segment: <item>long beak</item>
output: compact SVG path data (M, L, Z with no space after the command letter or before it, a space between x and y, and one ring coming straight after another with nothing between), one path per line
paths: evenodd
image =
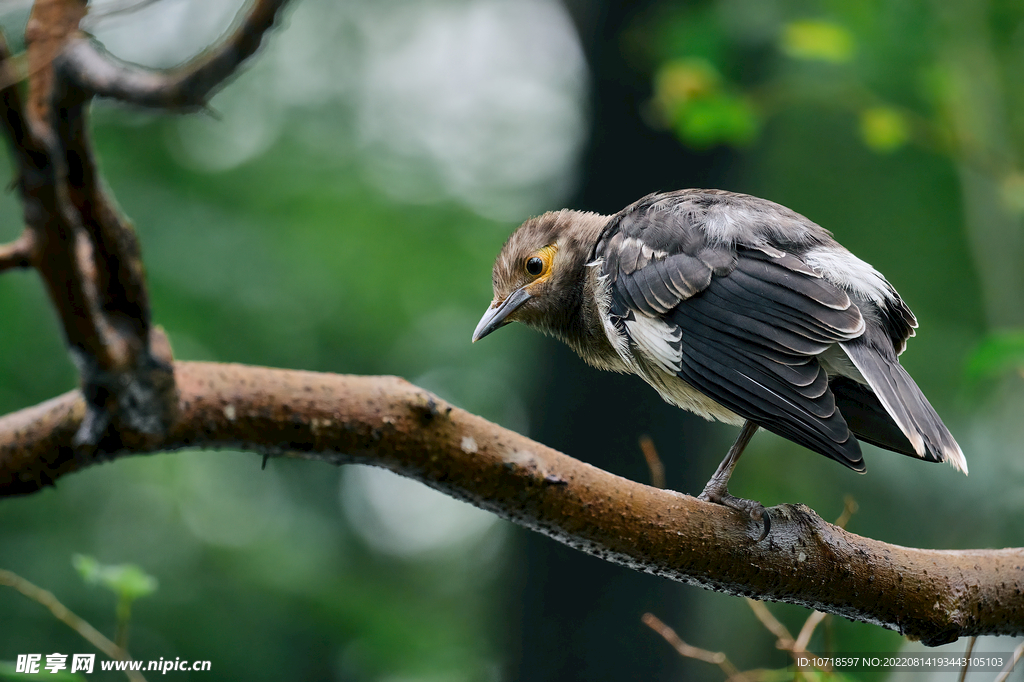
M523 287L513 292L502 302L492 303L479 322L473 334L472 341L475 342L508 323L508 316L524 304L531 298L531 294Z

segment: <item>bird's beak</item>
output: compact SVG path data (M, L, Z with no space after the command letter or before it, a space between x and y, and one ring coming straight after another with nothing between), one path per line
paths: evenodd
M531 294L524 287L516 290L503 301L492 303L479 322L472 336L472 341L475 342L508 323L508 316L519 308L531 298Z

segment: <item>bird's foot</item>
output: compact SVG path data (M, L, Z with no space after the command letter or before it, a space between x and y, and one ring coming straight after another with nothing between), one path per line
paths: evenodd
M722 505L745 513L754 521L762 524L762 532L757 542L761 542L768 536L771 528L771 518L766 508L759 502L737 497L729 493L727 489L714 486L712 481L697 498L699 499Z

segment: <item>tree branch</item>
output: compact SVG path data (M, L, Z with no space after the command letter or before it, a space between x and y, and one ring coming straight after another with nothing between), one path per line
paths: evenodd
M78 391L0 418L0 496L30 493L60 476L102 460L135 454L192 447L233 448L339 464L359 462L388 468L600 558L657 575L727 593L792 603L880 625L935 646L967 635L1024 633L1024 549L946 551L905 548L857 536L824 521L804 505L783 505L772 509L772 533L759 543L760 526L741 513L684 495L629 481L600 470L452 406L433 395L398 378L345 376L224 364L183 362L175 364L180 418L164 436L147 440L132 433L109 437L94 454L75 453L72 440L86 409Z
M69 347L81 353L95 357L100 365L108 365L113 362L106 346L102 343L100 330L89 310L88 294L80 276L75 243L75 228L70 215L66 212L59 192L58 173L44 138L48 137L45 122L31 120L15 81L0 89L0 118L15 166L16 185L22 199L27 236L23 245L31 244L35 256L31 261L37 266L63 325ZM0 72L8 73L10 56L5 42L0 39ZM52 49L48 39L37 37L36 48L29 56ZM39 72L35 90L51 87L50 79ZM38 23L29 22L38 35Z
M0 270L32 265L39 271L62 322L70 353L77 367L88 408L76 434L78 445L95 446L112 432L132 431L150 435L162 433L174 419L176 409L170 347L162 333L154 334L140 248L135 230L105 191L97 170L88 133L88 106L94 94L118 97L130 102L182 109L196 108L256 50L288 0L254 0L235 30L218 46L178 70L154 73L118 61L80 34L79 24L86 11L85 0L36 0L26 28L29 89L27 104L22 102L6 44L0 39L0 117L10 145L27 225L23 238L0 248Z
M15 241L0 246L0 272L11 269L33 267L36 258L36 254L34 234L26 229Z
M145 68L119 60L89 38L79 35L69 41L59 57L59 69L82 89L96 96L111 98L140 106L192 111L203 108L216 89L235 73L240 65L257 51L265 34L274 24L288 0L255 0L245 12L237 27L219 45L179 68L164 71Z
M10 145L25 215L26 233L0 253L0 270L18 265L34 265L39 272L62 322L70 354L80 372L83 391L90 408L77 435L80 444L95 445L110 427L156 434L173 420L176 404L168 343L151 335L150 311L139 247L132 225L122 218L106 195L98 177L87 132L87 106L90 97L54 68L54 59L84 14L84 3L79 0L41 0L34 5L25 34L30 71L28 104L24 104L14 80L0 90L0 112ZM12 70L6 45L0 43L0 74L9 75Z

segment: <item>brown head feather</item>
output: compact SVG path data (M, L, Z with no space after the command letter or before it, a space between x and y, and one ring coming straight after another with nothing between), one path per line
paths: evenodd
M607 223L608 217L593 213L565 209L555 212L549 212L526 221L507 240L496 260L492 276L495 302L503 301L521 287L531 294L531 299L510 315L508 319L518 321L567 341L580 324L581 306L584 302L585 266L592 258L594 247L602 230ZM538 254L545 259L545 271L539 276L531 276L526 268L527 261Z

